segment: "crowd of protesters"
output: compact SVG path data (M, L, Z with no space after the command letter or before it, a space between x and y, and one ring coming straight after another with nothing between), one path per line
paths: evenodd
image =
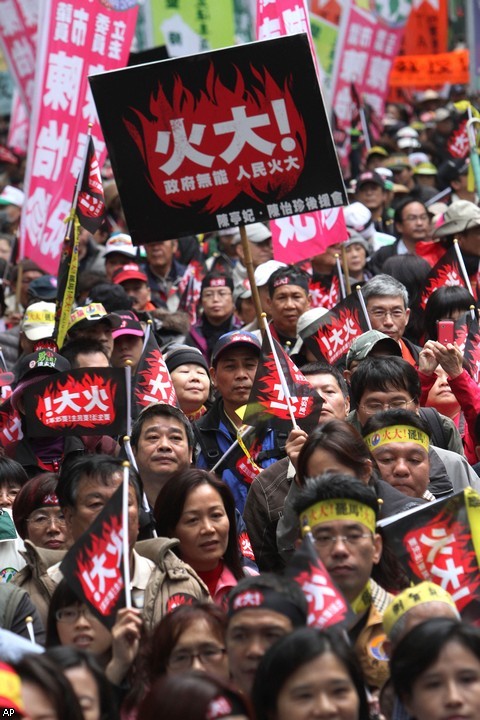
M480 250L480 206L469 158L458 151L467 98L462 87L453 87L448 101L431 89L420 93L412 105L388 104L373 147L352 151L357 172L345 178L351 204L344 209L348 235L343 272L360 289L372 329L357 337L337 366L318 360L306 343L330 308L326 297L338 278L338 244L295 266L274 260L271 229L262 222L246 227L256 286L272 334L324 401L317 426L309 433L297 427L284 434L272 423L247 449L241 410L249 401L258 367L263 363L262 336L248 276L245 249L238 230L164 240L137 247L132 242L116 185L106 164L103 178L107 218L95 237L80 229L76 297L63 347L54 345L57 275L27 258L15 259L15 238L21 220L25 159L0 136L0 374L2 418L17 413L16 441L1 443L0 477L0 708L32 720L47 719L303 720L328 717L342 720L479 718L480 699L480 608L462 621L454 592L429 580L412 585L376 523L472 488L480 491L480 389L458 343L440 335L438 321L476 323ZM129 470L128 538L132 607L121 608L109 630L63 576L59 566L69 548L84 535L123 481L125 450L120 436L29 437L25 423L25 399L39 380L70 369L131 366L133 386L143 357L147 323L161 349L176 393L177 406L155 402L132 417L131 445L136 467ZM311 628L311 597L285 572L304 534L351 609L347 628ZM423 308L419 299L431 269L457 242L468 277L434 289ZM225 456L235 445L244 451L243 463ZM5 519L14 533L1 530Z

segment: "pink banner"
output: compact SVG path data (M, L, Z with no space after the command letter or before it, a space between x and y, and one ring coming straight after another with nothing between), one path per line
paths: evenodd
M343 217L343 212L338 208L322 211L322 198L311 197L307 206L298 209L301 214L270 221L275 259L287 263L292 263L322 253L327 246L345 240L348 235ZM318 77L320 79L319 67L313 43L306 0L257 0L256 31L259 40L302 32L307 34ZM329 207L338 203L329 199L323 207ZM319 212L308 212L313 210Z
M92 122L92 133L100 167L105 159L105 146L87 77L126 66L135 28L138 8L135 0L77 0L70 2L58 0L42 0L38 36L37 67L25 186L28 199L22 215L20 246L21 257L28 257L50 272L56 269L65 232L64 221L71 209L75 184L81 170L87 139L88 124Z
M26 153L28 144L29 126L29 116L26 110L17 87L14 91L7 143L7 147L11 148L22 153Z
M346 240L348 236L342 208L333 208L322 212L308 213L283 218L269 222L272 233L273 251L276 260L290 264L323 253L328 246Z
M333 108L342 126L350 126L351 116L351 83L354 82L359 95L371 106L378 116L383 117L384 104L389 87L388 82L391 67L399 49L410 10L409 3L399 3L396 11L389 9L389 2L380 7L379 12L375 14L358 7L351 2L342 11L347 15L343 18L336 50L336 63L333 86Z
M11 73L15 80L23 101L29 112L31 112L33 100L35 72L36 50L36 39L39 5L39 0L0 0L0 42Z

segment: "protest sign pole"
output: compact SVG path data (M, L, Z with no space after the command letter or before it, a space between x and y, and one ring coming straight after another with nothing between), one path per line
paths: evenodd
M342 300L345 300L346 296L344 277L342 266L338 252L335 255L336 266L339 279L341 295L342 295Z
M461 251L461 250L458 244L458 239L454 237L453 243L455 251L462 273L466 286L471 295L473 295L473 291Z
M275 364L280 380L288 409L294 430L298 430L298 426L295 419L294 410L291 400L290 392L287 384L283 370L279 361L273 339L267 320L266 313L262 313L261 318L263 321L264 329L267 335Z
M356 288L357 295L363 312L366 323L370 331L372 328L370 320L365 303L361 290L361 286L357 285Z
M344 243L342 243L341 246L342 263L344 274L346 288L346 292L347 296L351 294L351 286L348 268L347 258Z
M477 317L475 305L470 305L469 310L470 310L471 318L474 322L477 318Z
M244 255L244 264L247 270L247 274L249 279L255 310L259 327L263 336L264 332L262 322L263 310L261 304L257 286L255 282L253 264L248 238L245 226L239 226L241 242Z
M126 606L129 610L132 606L131 594L130 561L129 534L129 477L130 463L124 460L123 468L122 506L123 550L124 579Z

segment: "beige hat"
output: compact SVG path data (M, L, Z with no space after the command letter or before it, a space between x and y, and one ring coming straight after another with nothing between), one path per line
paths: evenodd
M464 232L470 228L480 225L480 208L472 202L464 200L458 200L450 205L444 214L442 224L434 230L433 237L445 237Z

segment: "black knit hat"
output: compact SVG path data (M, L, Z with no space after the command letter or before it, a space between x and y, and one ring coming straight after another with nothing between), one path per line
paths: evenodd
M209 374L209 367L203 355L199 349L185 345L175 345L170 348L164 356L164 359L169 372L172 372L181 365L188 364L196 364L202 366Z

